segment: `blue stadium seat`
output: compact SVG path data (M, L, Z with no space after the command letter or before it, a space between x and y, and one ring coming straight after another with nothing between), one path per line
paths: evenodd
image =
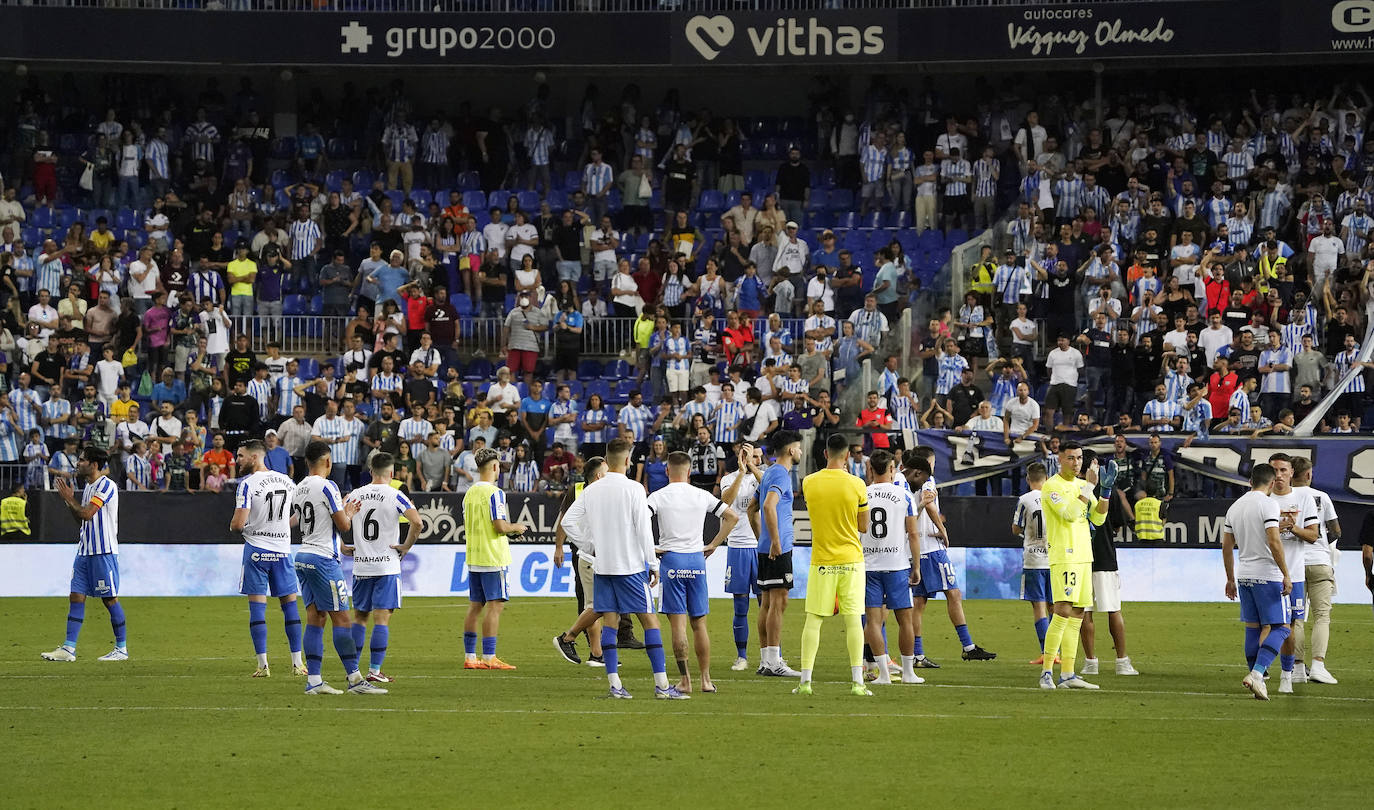
M751 170L746 173L746 187L751 189L770 188L773 184L773 177L772 172L761 170ZM761 199L757 199L757 192L754 202L755 207L761 207Z
M282 136L272 142L270 156L275 159L280 160L288 160L295 158L296 148L296 142L294 137L290 136Z
M493 377L494 371L491 361L484 357L475 357L468 365L463 375L464 380L475 382L481 382L490 380Z
M858 221L858 227L869 229L877 229L883 227L883 215L881 211L873 211L861 217Z
M83 218L88 224L90 230L94 229L96 221L102 217L106 219L108 224L112 227L114 226L114 217L112 213L109 209L99 208L87 210Z
M327 156L333 159L346 159L354 156L356 149L355 142L351 139L335 137L328 140L326 147L326 152Z
M617 359L606 364L605 368L602 374L602 378L608 380L621 380L633 377L635 374L635 368L627 361L623 359Z
M352 176L355 190L362 194L367 194L371 189L376 178L371 170L361 169L354 172Z
M480 175L477 172L471 171L460 173L457 179L457 184L459 189L465 192L470 191L478 191L481 187Z
M759 140L757 148L757 155L760 159L773 160L777 160L780 156L780 145L776 137Z
M707 189L701 192L698 203L698 211L717 214L726 209L724 196L721 192Z
M314 358L308 357L297 358L298 364L298 375L302 381L309 381L320 377L320 362Z
M283 300L283 315L296 316L306 314L307 306L307 301L305 297L301 295L295 294L285 296Z
M829 192L829 206L830 210L838 212L847 211L855 208L854 202L854 193L849 189L835 189Z
M462 199L463 205L469 209L469 211L475 214L483 212L487 210L486 203L487 199L485 194L479 190L468 190L463 192Z
M584 394L584 398L589 398L594 394L600 395L604 401L608 400L611 395L611 387L608 381L600 379L585 381Z
M545 199L549 204L552 211L559 212L567 208L568 203L566 192L558 189L553 189L548 192Z
M577 374L579 378L586 380L592 380L601 376L604 368L603 364L599 361L592 359L583 359L579 361L577 369Z
M325 187L328 192L337 192L341 190L342 182L345 175L343 171L339 170L333 170L328 172L325 178Z
M57 209L56 227L67 229L79 220L80 214L78 209L67 207L61 207ZM60 245L62 240L58 240Z
M20 235L26 245L36 247L41 239L41 235L39 229L31 226L21 227Z
M459 292L450 294L450 303L457 312L460 318L467 318L472 316L474 310L472 302L467 294Z
M584 391L583 382L579 379L573 379L564 383L569 386L570 399L575 402L582 401ZM556 396L557 383L552 387Z
M443 208L447 207L450 202L450 189L446 188L441 188L434 191L432 197L433 201Z
M910 229L912 216L910 211L904 210L891 212L890 221L892 226L899 229Z
M32 227L45 230L51 229L54 225L53 209L46 207L37 207L29 218Z
M500 208L503 212L506 210L508 198L514 194L511 190L498 189L490 192L487 201L487 208Z
M571 170L565 173L563 180L563 190L570 193L580 188L582 179L582 172L579 170Z
M392 210L399 213L401 208L401 205L405 198L403 190L390 190L383 193L386 197L392 201Z
M734 207L740 203L742 191L732 190L725 195L725 201L724 205L727 210Z
M841 222L837 218L837 226L851 229L845 231L837 241L841 248L853 251L867 248L870 243L869 236L870 232L855 228ZM847 213L852 223L855 216L852 211Z
M942 248L945 243L945 238L943 233L937 229L929 229L920 233L916 240L922 249L931 250Z
M539 193L535 191L521 191L517 193L520 208L533 216L538 213L541 201Z
M836 181L836 173L834 167L827 167L819 171L820 179L820 186L827 188L833 188Z
M410 197L419 211L426 212L430 203L434 200L430 191L423 189L413 188Z
M604 398L607 404L619 407L628 403L631 389L638 389L633 381L623 380L617 383L615 387L608 396Z
M814 211L822 211L827 210L829 203L829 194L825 189L813 188L810 193L809 199L806 210L809 212Z
M956 228L950 230L945 237L944 244L951 248L955 247L969 240L968 234L964 229Z
M833 227L834 218L829 211L820 210L818 211L810 211L806 216L806 221L798 224L814 228L822 228Z

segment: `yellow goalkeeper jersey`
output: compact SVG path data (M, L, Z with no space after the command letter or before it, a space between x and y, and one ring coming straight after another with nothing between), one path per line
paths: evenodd
M1056 474L1047 480L1042 487L1042 509L1045 520L1045 530L1050 565L1091 563L1093 559L1090 524L1101 525L1105 519L1105 514L1100 514L1080 500L1085 482L1076 479L1067 481L1062 475Z

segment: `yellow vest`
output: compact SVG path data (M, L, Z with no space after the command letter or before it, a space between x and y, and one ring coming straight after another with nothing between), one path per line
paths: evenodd
M17 496L9 496L0 501L0 533L6 534L17 532L26 535L30 535L30 527L26 512L27 499Z
M1150 497L1144 497L1134 505L1135 517L1135 532L1137 540L1144 541L1162 542L1164 538L1164 528L1160 513L1161 501Z
M996 290L992 279L995 266L987 263L980 263L973 266L971 270L971 280L970 287L971 291L984 295L990 295Z

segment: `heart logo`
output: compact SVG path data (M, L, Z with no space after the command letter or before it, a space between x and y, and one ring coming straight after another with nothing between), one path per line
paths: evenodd
M719 52L732 41L735 31L734 24L727 16L719 15L710 17L698 15L689 19L686 24L685 34L688 41L701 56L708 60L712 60L718 56Z

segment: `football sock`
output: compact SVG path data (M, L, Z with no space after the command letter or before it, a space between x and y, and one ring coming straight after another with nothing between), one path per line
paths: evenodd
M975 646L972 640L971 635L966 624L954 627L964 650L971 650Z
M488 637L484 636L482 639L482 653L485 660L490 660L495 657L497 642L497 637L493 636Z
M64 646L75 652L78 638L84 621L85 602L80 603L69 603L69 612L66 624L66 638Z
M603 659L607 673L612 678L611 687L619 687L618 668L618 629L610 626L603 626L601 633L601 638L603 653Z
M303 648L306 667L308 676L316 677L320 676L323 651L323 627L312 625L306 625L303 631Z
M914 639L913 653L916 658L924 658L923 641L922 636L916 635Z
M841 615L845 627L846 645L849 656L850 667L858 667L861 682L863 658L862 660L863 632L859 615ZM819 629L816 637L819 642Z
M1294 668L1295 656L1291 655L1285 655L1281 654L1280 659L1282 672L1291 676L1293 674Z
M1067 619L1056 614L1052 618L1046 633L1045 643L1043 649L1043 655L1042 672L1053 672L1054 658L1060 647L1066 633Z
M901 655L901 662L903 678L912 680L915 676L914 669L915 659L915 655Z
M807 683L811 682L812 678L812 669L801 669L801 674L800 679L801 683Z
M661 673L666 673L666 659L661 636L661 630L658 628L644 629L644 640L645 650L651 664L652 671L656 674Z
M876 682L881 683L890 683L890 676L888 668L889 658L888 654L884 654L876 656L877 674Z
M255 652L259 657L259 664L265 663L267 649L266 602L249 602L250 622L250 632Z
M1247 627L1245 629L1245 657L1248 667L1253 670L1255 666L1258 651L1260 644L1261 627Z
M819 648L823 618L814 614L807 612L801 639L801 669L806 670L814 669L814 665ZM861 643L858 650L861 658ZM851 666L855 663L851 659Z
M357 648L354 644L350 628L336 627L332 630L333 644L335 649L340 658L346 673L350 675L358 670L358 653Z
M126 646L126 624L125 615L122 606L119 602L115 602L107 606L115 639L115 648L123 650Z
M389 638L389 627L385 625L375 625L372 631L369 662L369 671L379 673L386 655Z
M762 663L769 666L775 665L780 660L780 648L771 646L762 648Z
M1043 617L1035 621L1035 630L1043 654L1046 636L1050 621L1048 617Z
M300 655L302 648L302 630L297 601L294 600L281 605L285 621L285 630L292 656L293 664L297 665L301 664Z
M476 656L478 636L476 632L464 632L463 639L465 658L469 660L474 660Z
M360 656L365 644L366 638L366 623L353 623L351 626L351 633L355 648Z
M1253 670L1264 673L1280 653L1280 649L1284 641L1289 635L1289 627L1282 625L1271 626L1270 631L1259 648Z
M732 623L733 635L738 657L747 658L746 654L749 635L749 627L748 616L750 600L747 595L736 595L733 599L733 605L734 609Z
M1075 661L1079 647L1079 636L1082 623L1082 618L1067 618L1062 639L1062 658L1061 675L1070 675L1074 673Z

